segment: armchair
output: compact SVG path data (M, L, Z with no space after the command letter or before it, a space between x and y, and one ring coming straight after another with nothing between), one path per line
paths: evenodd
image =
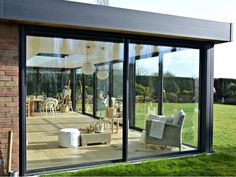
M185 114L183 110L182 110L177 113L177 114L173 119L171 122L170 119L170 118L163 118L163 115L161 118L162 121L166 119L162 139L157 138L150 136L151 127L152 123L152 119L150 119L146 120L146 132L145 130L146 137L146 141L145 139L146 144L152 144L168 146L179 147L179 151L181 151L182 141L182 130L184 122L185 116ZM168 121L167 121L168 119L170 120ZM152 116L153 118L153 115ZM158 117L157 118L158 120Z

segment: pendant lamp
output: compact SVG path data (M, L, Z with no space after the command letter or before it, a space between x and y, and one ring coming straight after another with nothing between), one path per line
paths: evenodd
M109 76L108 72L104 70L99 70L97 73L97 78L100 80L106 80Z
M91 46L87 46L87 59L86 63L83 64L81 68L82 69L82 73L86 75L90 75L94 74L94 73L96 69L95 65L88 61L88 51L90 47Z
M102 66L100 70L98 68L97 77L99 80L106 80L109 76L109 75L108 71L106 71L104 66ZM104 51L104 47L101 48L103 52L103 59L105 59L104 55L105 57Z

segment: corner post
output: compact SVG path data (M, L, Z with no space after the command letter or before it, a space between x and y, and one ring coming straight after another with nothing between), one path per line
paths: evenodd
M200 116L200 123L199 129L200 127L199 136L199 148L200 152L205 152L210 153L212 152L213 140L213 101L214 73L214 45L212 44L206 44L201 48L200 55L200 71L199 88L200 86L199 104L200 112L199 110Z

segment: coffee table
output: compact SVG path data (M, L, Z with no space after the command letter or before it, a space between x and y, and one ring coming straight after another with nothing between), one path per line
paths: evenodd
M87 133L81 132L80 137L81 142L81 146L87 146L88 144L92 144L101 143L110 144L111 140L111 133L107 132L97 133Z

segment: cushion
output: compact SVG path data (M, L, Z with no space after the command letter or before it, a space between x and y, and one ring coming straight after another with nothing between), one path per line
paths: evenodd
M176 115L173 121L173 124L178 125L179 123L180 118L182 115L186 115L185 114L183 110L180 110Z
M173 123L174 119L173 117L168 117L167 119L166 117L166 122L171 123Z
M158 120L165 118L165 116L164 115L160 115L150 114L149 113L148 120L150 120L157 119L155 120L160 119Z
M169 123L173 123L174 119L173 120L173 116L170 116L166 117L165 115L161 115L149 114L148 119L149 120L159 120L164 121Z

